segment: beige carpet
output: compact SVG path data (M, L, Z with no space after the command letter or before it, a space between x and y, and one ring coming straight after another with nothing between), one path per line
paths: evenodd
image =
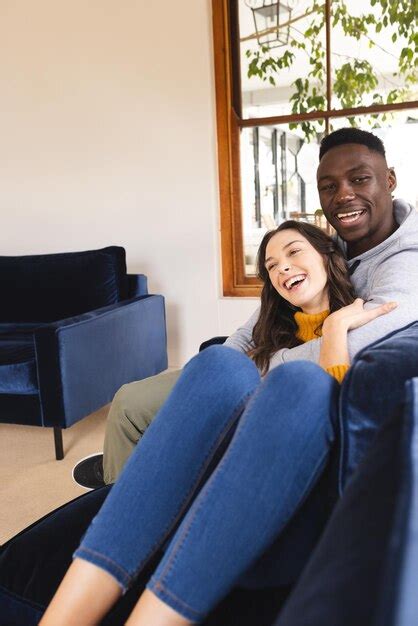
M81 458L93 453L102 451L106 418L108 406L79 422L63 432L65 458L59 462L55 460L53 433L52 428L30 427L15 425L0 424L0 545L21 530L55 508L87 491L72 480L72 468Z

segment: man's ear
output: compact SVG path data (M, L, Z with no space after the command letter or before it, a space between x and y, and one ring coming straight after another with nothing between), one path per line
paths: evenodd
M397 182L395 170L392 166L388 170L388 180L389 190L391 193L395 190L397 186Z

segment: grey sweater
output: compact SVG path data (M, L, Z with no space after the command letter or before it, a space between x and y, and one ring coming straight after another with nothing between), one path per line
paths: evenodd
M412 206L401 200L394 200L394 214L399 227L388 239L366 252L348 261L349 268L359 261L351 277L357 296L365 300L367 308L373 308L379 304L390 301L398 301L398 306L395 310L376 319L359 328L348 333L348 341L350 360L361 349L392 331L402 327L411 322L418 320L418 213ZM287 361L304 360L318 362L321 338L318 338L291 349L285 348L275 353L270 361L270 369ZM252 330L259 316L259 307L248 321L227 339L225 345L243 352L247 351L252 345ZM340 239L344 249L345 245Z

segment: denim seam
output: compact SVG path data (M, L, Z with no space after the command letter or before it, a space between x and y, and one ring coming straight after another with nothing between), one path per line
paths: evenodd
M299 498L299 502L297 506L293 512L292 510L292 518L296 514L304 502L307 494L312 487L313 480L312 477L317 474L318 469L323 464L328 452L325 452L321 457L317 464L315 465L314 469L309 478L306 487ZM289 521L291 517L287 517L284 523L284 527Z
M182 547L189 534L196 517L203 505L203 497L199 505L195 509L187 525L184 529L181 535L177 540L175 545L172 548L172 552L164 569L160 576L160 580L156 584L164 585L163 581L170 573L175 563L176 557L179 551ZM241 421L238 426L233 440L230 444L227 451L222 458L216 470L218 476L220 475L222 468L225 464L229 453L234 449L237 444L238 435L243 426ZM203 495L207 496L213 488L213 484L210 488L206 483L205 494ZM250 403L248 403L247 408L248 408ZM253 394L254 397L257 394Z
M246 394L240 401L215 442L203 460L203 464L200 469L198 474L191 487L180 504L177 512L167 524L158 541L151 547L138 566L135 571L130 577L130 583L134 580L146 563L153 555L156 551L167 539L171 531L181 517L184 512L185 508L190 501L200 481L203 477L215 453L228 433L232 424L243 411L248 399L254 393L253 391Z
M85 552L101 559L105 562L108 562L118 570L119 570L127 582L124 584L128 585L131 579L130 574L122 567L112 559L95 550L85 547L79 547L75 553L80 553Z
M205 615L197 611L188 604L182 600L180 598L170 591L159 581L151 579L150 584L154 591L158 592L162 592L171 598L180 605L195 615L200 622L203 618L204 620Z
M172 570L175 564L177 555L182 548L185 542L189 535L197 515L200 511L203 505L203 496L202 501L196 507L187 525L183 530L181 534L178 538L175 545L173 545L171 554L168 559L167 563L163 571L160 576L159 580L155 579L157 584L164 586L164 580L168 577ZM205 497L211 491L207 485L205 491ZM220 470L220 464L217 469Z

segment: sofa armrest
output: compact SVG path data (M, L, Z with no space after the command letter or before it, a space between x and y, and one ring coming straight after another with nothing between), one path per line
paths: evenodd
M418 376L418 321L391 333L366 347L357 354L342 384L339 405L339 414L341 445L339 481L341 493L370 447L383 423L403 405L405 397L405 381Z
M228 337L226 336L216 336L212 338L201 343L199 347L199 352L200 352L209 347L213 345L219 345L224 343Z
M34 334L36 351L38 379L43 425L67 427L111 401L115 393L123 384L159 373L167 367L166 332L164 298L159 295L142 296L58 322L54 322L36 330Z
M139 296L148 295L147 275L141 274L127 274L128 292L128 297L131 298Z

